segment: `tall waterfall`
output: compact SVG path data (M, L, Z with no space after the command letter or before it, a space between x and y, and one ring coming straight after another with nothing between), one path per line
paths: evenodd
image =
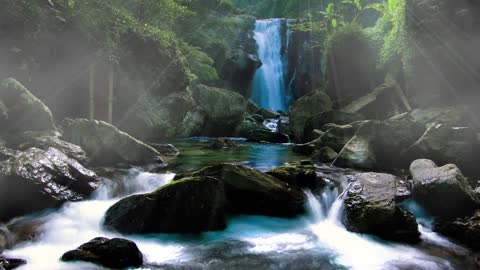
M283 33L285 29L282 30L282 24L285 21L281 19L270 19L268 20L257 20L255 25L254 36L258 49L258 55L263 64L256 72L253 83L253 87L252 100L263 108L269 109L275 111L280 110L287 111L290 100L285 78L286 62L282 55L282 47L286 48L288 41L288 33ZM287 38L281 38L284 34Z

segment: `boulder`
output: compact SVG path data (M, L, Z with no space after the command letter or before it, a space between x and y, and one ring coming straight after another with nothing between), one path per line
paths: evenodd
M235 142L227 138L215 138L213 142L209 144L208 148L216 150L219 149L237 148L238 146Z
M276 119L280 117L281 115L279 113L275 112L272 111L267 109L261 108L259 112L258 113L263 117L266 119Z
M237 128L234 135L246 138L251 131L259 130L270 131L270 130L262 125L258 124L257 122L253 121L244 120Z
M312 92L304 96L296 101L290 106L289 110L290 124L292 132L295 137L297 142L303 142L307 141L306 134L304 133L307 120L316 115L322 112L328 111L332 110L332 102L328 96L324 93L319 91L312 91Z
M472 215L467 217L463 217L454 219L439 219L435 221L434 226L434 231L442 234L452 239L477 251L480 250L480 211L478 210Z
M415 109L407 114L416 122L422 124L426 126L431 123L436 123L443 124L449 126L468 126L469 122L469 118L467 109L462 107L431 107L427 108L419 108Z
M375 235L387 240L398 241L410 243L416 243L420 241L420 236L417 223L413 214L409 212L404 211L398 207L396 198L397 194L397 190L396 186L399 179L392 175L380 173L359 173L354 176L355 180L347 191L344 203L345 207L345 224L348 230L355 232Z
M305 200L304 195L298 188L288 185L272 176L244 166L225 164L221 164L204 168L201 170L193 173L193 176L210 176L221 180L225 185L227 204L227 211L237 214L242 214L261 215L283 217L294 217L305 212L304 206Z
M121 233L130 234L163 233L197 233L205 231L221 230L225 228L226 224L224 211L225 207L225 194L223 182L210 177L192 177L182 179L160 188L152 193L129 196L121 200L108 209L105 215L104 224L107 228Z
M281 133L275 132L273 132L267 129L257 129L255 130L249 131L247 135L247 141L250 142L256 142L261 143L259 142L278 143L288 143L290 138L286 135Z
M433 216L448 218L452 218L471 214L475 209L479 207L479 200L475 195L472 187L468 184L467 180L457 166L453 164L449 164L439 167L431 160L424 159L414 160L410 166L410 173L413 179L413 198Z
M203 130L202 135L215 136L226 136L233 135L234 131L241 123L243 121L246 110L246 102L243 96L235 92L230 91L218 88L210 87L203 85L198 85L192 88L192 97L205 113L206 117L205 124Z
M62 124L65 139L70 142L82 147L87 153L91 163L97 165L114 165L120 163L134 164L163 163L158 151L142 142L125 133L108 123L101 121L82 119L65 119Z
M180 152L178 149L171 144L166 144L152 143L148 143L148 145L152 147L160 153L160 155L165 156L177 156Z
M85 168L75 160L68 157L57 149L49 148L45 151L37 148L31 148L13 157L8 159L0 163L0 203L2 206L0 213L0 220L4 221L14 217L30 213L52 207L56 207L67 201L78 201L87 198L99 185L99 179L95 173Z
M17 268L23 265L27 264L27 261L22 259L9 258L1 256L0 257L0 269L5 270L12 270Z
M307 188L314 189L320 181L317 181L317 177L315 169L313 165L298 165L288 165L277 167L266 173L272 176L283 182L287 183L287 184L296 186L302 188Z
M126 239L116 238L109 239L102 237L97 237L73 250L66 252L61 258L62 261L70 262L75 261L81 261L88 262L115 269L123 269L133 267L140 267L143 263L143 255L134 242Z
M306 140L312 140L319 137L312 134L315 129L319 129L326 124L330 123L334 123L338 125L345 125L349 124L353 122L365 120L365 119L361 114L355 113L350 113L339 111L326 111L314 115L306 121L304 128L304 132Z
M327 162L331 162L335 160L335 159L338 155L334 150L327 146L321 148L320 149L315 151L312 155L312 161L317 162L323 163Z
M23 151L28 149L34 147L44 150L46 150L51 147L59 150L66 155L71 158L83 163L87 163L87 157L85 151L79 146L62 140L62 135L58 131L54 130L50 130L46 131L28 131L14 134L7 136L8 144L11 147Z
M4 147L0 147L0 161L3 161L13 157L15 157L21 154L21 152L19 151Z
M0 81L0 100L3 105L2 113L5 125L2 125L2 132L18 132L27 131L50 130L55 130L52 114L48 107L17 81L14 79L10 78Z
M252 119L256 122L259 123L263 123L265 119L262 115L258 114L254 114L250 115L251 118Z
M260 111L261 109L262 108L250 99L248 99L246 105L246 112L250 114L258 114Z
M262 64L259 58L255 55L247 52L241 49L236 49L231 51L229 57L223 61L222 60L223 65L220 70L220 74L223 80L231 82L232 89L233 88L244 96L247 97L251 96L251 89L250 85L253 79L254 75L256 71Z
M438 163L453 163L460 167L463 172L476 175L480 170L478 167L476 160L480 151L480 143L475 132L472 128L464 127L452 127L444 124L432 123L428 127L424 134L406 150L404 154L408 159L413 160L421 158L425 158L430 159Z

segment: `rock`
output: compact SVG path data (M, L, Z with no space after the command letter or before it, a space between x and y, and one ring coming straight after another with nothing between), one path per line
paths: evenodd
M55 130L52 114L48 107L37 98L15 79L10 78L0 81L0 100L3 104L2 114L8 114L8 118L4 119L6 125L2 127L2 132L17 132L28 131L51 130Z
M205 231L220 230L224 229L226 225L224 209L225 207L225 193L223 183L216 179L209 177L192 177L190 178L185 178L162 187L151 193L130 196L121 200L108 209L105 215L104 225L108 228L126 234L169 233L197 233Z
M344 203L345 207L345 223L348 230L356 232L376 235L387 240L398 241L410 243L416 243L420 241L420 235L415 218L412 213L401 210L397 205L396 200L397 191L396 186L398 179L393 175L378 173L361 173L355 175L355 180L347 191Z
M277 130L279 133L288 134L292 134L290 125L290 121L288 117L280 117L280 118L277 124Z
M35 148L31 148L16 156L4 161L0 163L0 203L2 206L0 213L0 220L5 221L17 216L28 214L48 208L55 207L67 201L78 201L86 198L99 186L99 179L95 173L85 168L75 160L69 158L57 149L50 148L45 151Z
M247 97L251 96L249 89L251 89L250 84L252 81L256 70L263 64L256 55L248 53L241 49L236 49L229 53L231 53L230 57L223 61L223 66L221 67L220 74L223 79L230 82L233 88L244 96Z
M287 143L289 142L289 138L287 135L280 133L264 129L257 129L255 130L249 131L247 135L247 141L250 142L256 142L261 143L259 142L279 143Z
M140 267L143 263L143 255L134 242L126 239L116 238L109 239L102 237L97 237L75 249L67 252L61 257L62 261L70 262L75 261L84 261L115 269L123 269L133 267Z
M218 88L209 87L204 85L199 85L192 88L192 97L205 113L206 116L205 125L203 129L202 135L213 136L232 136L235 130L241 123L243 121L246 110L246 102L243 96L235 92L230 91Z
M238 146L236 143L231 140L227 138L215 138L213 142L209 144L208 148L216 150L217 149L218 149L237 148Z
M259 123L263 123L265 119L262 115L257 114L253 114L250 116L255 122Z
M258 123L250 121L243 121L236 130L235 134L238 136L246 138L251 131L260 130L268 131L269 132L270 130L262 125L258 124Z
M0 147L0 161L3 161L13 157L15 157L21 154L21 152L16 150L11 149L3 147Z
M435 221L434 226L434 231L442 234L454 240L475 250L480 250L480 211L478 210L471 216L459 218L453 220L447 219L439 219Z
M65 119L62 124L65 139L70 142L80 146L87 152L90 162L96 165L114 165L120 163L134 164L163 163L158 151L142 142L125 133L108 123L101 121L82 119Z
M261 108L259 112L260 115L266 119L276 119L280 117L281 115L279 113L275 112L272 111L267 109Z
M8 137L8 145L13 148L20 150L26 150L30 148L35 147L44 150L46 150L51 147L59 150L66 155L71 158L83 163L87 163L87 157L85 151L79 146L62 140L61 135L58 131L54 130L47 131L28 131L20 133L16 133Z
M469 122L469 117L466 109L462 107L430 107L428 108L419 108L415 109L408 113L408 114L415 122L420 123L426 126L431 123L435 123L442 124L449 126L468 126Z
M152 143L148 143L148 145L152 147L160 153L160 155L165 156L176 156L181 152L171 144L166 144Z
M478 198L475 195L473 190L460 170L453 164L448 164L439 168L433 161L425 159L420 159L414 161L410 166L410 170L413 180L413 198L433 216L448 218L463 216L471 214L474 210L480 206Z
M304 194L297 188L290 186L271 176L243 166L226 164L221 164L204 168L194 173L193 176L207 176L214 177L222 181L225 185L227 204L227 210L232 213L239 214L261 215L283 217L295 217L305 212L304 205L305 201Z
M10 270L15 269L23 265L27 264L27 261L22 259L7 258L7 257L0 256L0 269L5 270Z
M320 149L315 151L312 156L312 160L315 162L325 163L326 162L331 162L335 160L335 159L338 155L334 150L327 146L321 148Z
M330 123L334 123L338 125L345 125L349 124L353 122L365 120L365 119L361 114L355 113L350 113L339 111L328 111L322 112L317 114L306 120L303 133L304 132L306 140L313 140L319 136L312 134L315 129L319 129L326 124Z
M307 141L306 134L304 133L307 120L316 115L322 112L328 111L332 110L332 102L328 96L324 93L319 91L312 91L311 93L304 96L296 101L290 106L289 110L290 124L292 132L295 137L297 142L303 142Z
M250 99L247 100L246 108L246 112L250 114L258 114L262 108L259 106L254 102Z
M454 163L458 166L466 173L476 175L480 170L478 167L476 160L480 151L480 143L477 138L477 134L473 129L465 127L451 127L444 124L431 123L428 127L424 134L406 150L404 154L408 159L412 160L421 158L425 158L433 160L438 163Z
M297 186L301 188L307 188L314 189L320 181L317 181L316 171L313 165L286 165L275 168L267 173L267 174L272 176L283 182L288 183L286 184Z

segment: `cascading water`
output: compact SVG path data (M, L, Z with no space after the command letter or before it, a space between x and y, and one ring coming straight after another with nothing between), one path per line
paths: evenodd
M271 19L267 20L257 20L255 26L254 35L258 48L258 55L263 64L256 72L253 82L252 100L262 107L268 109L275 111L280 110L287 111L289 103L288 93L285 77L286 63L285 59L282 55L282 50L288 41L288 38L281 38L285 34L282 30L282 24L286 22L282 19Z

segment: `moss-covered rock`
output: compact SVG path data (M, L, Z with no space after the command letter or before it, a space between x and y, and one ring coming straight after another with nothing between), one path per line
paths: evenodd
M204 231L220 230L224 229L226 225L225 216L225 195L224 186L222 182L214 178L208 177L192 177L190 178L185 178L167 185L151 193L130 196L121 200L108 209L105 215L104 225L108 228L126 234L163 233L198 233Z
M158 151L115 127L105 122L101 121L82 119L65 119L62 124L65 139L70 142L80 146L87 152L90 162L96 165L114 165L120 163L134 164L161 163L162 160Z
M95 173L85 168L75 160L69 158L57 149L50 148L45 151L35 148L31 148L26 151L18 153L12 157L0 163L0 202L2 206L0 213L0 220L5 221L14 217L39 211L47 208L56 207L67 201L78 201L86 198L99 186L99 180Z
M235 92L230 91L218 88L210 87L203 85L198 85L192 88L192 97L205 113L206 117L205 124L203 130L202 135L223 136L233 135L234 131L240 124L243 121L246 110L246 102L243 96Z
M398 179L393 175L377 173L361 173L354 176L355 180L351 185L345 197L345 221L347 229L351 231L376 235L384 239L412 243L420 242L420 236L417 223L412 213L401 210L397 205L396 200Z
M248 142L259 142L280 143L288 143L290 138L286 135L281 133L275 132L270 131L272 130L266 129L256 129L248 132L246 137Z
M55 128L52 115L48 107L21 84L13 78L10 78L0 81L0 100L3 105L1 110L5 125L2 128L2 132L18 132L27 131L50 130L54 130Z
M312 189L316 187L321 181L317 181L316 171L313 165L286 165L284 166L277 167L266 173L290 185L297 186L303 188L308 188Z
M261 109L262 108L250 99L248 99L247 102L246 108L246 112L250 114L258 114L260 111Z
M413 198L417 201L431 214L438 217L450 218L462 216L471 214L474 210L480 207L480 202L467 180L455 164L449 164L439 167L432 160L422 159L414 161L410 166L410 170L413 180Z
M297 142L304 142L307 140L306 135L304 131L307 120L319 113L326 111L330 111L332 108L332 103L329 97L325 93L318 91L314 91L310 93L299 99L293 104L289 107L290 126Z
M305 200L303 193L295 187L289 186L281 181L271 176L243 166L226 164L221 164L204 168L194 173L193 176L210 176L221 180L225 186L227 202L227 210L233 213L240 214L247 214L286 217L294 217L305 212L304 206Z

